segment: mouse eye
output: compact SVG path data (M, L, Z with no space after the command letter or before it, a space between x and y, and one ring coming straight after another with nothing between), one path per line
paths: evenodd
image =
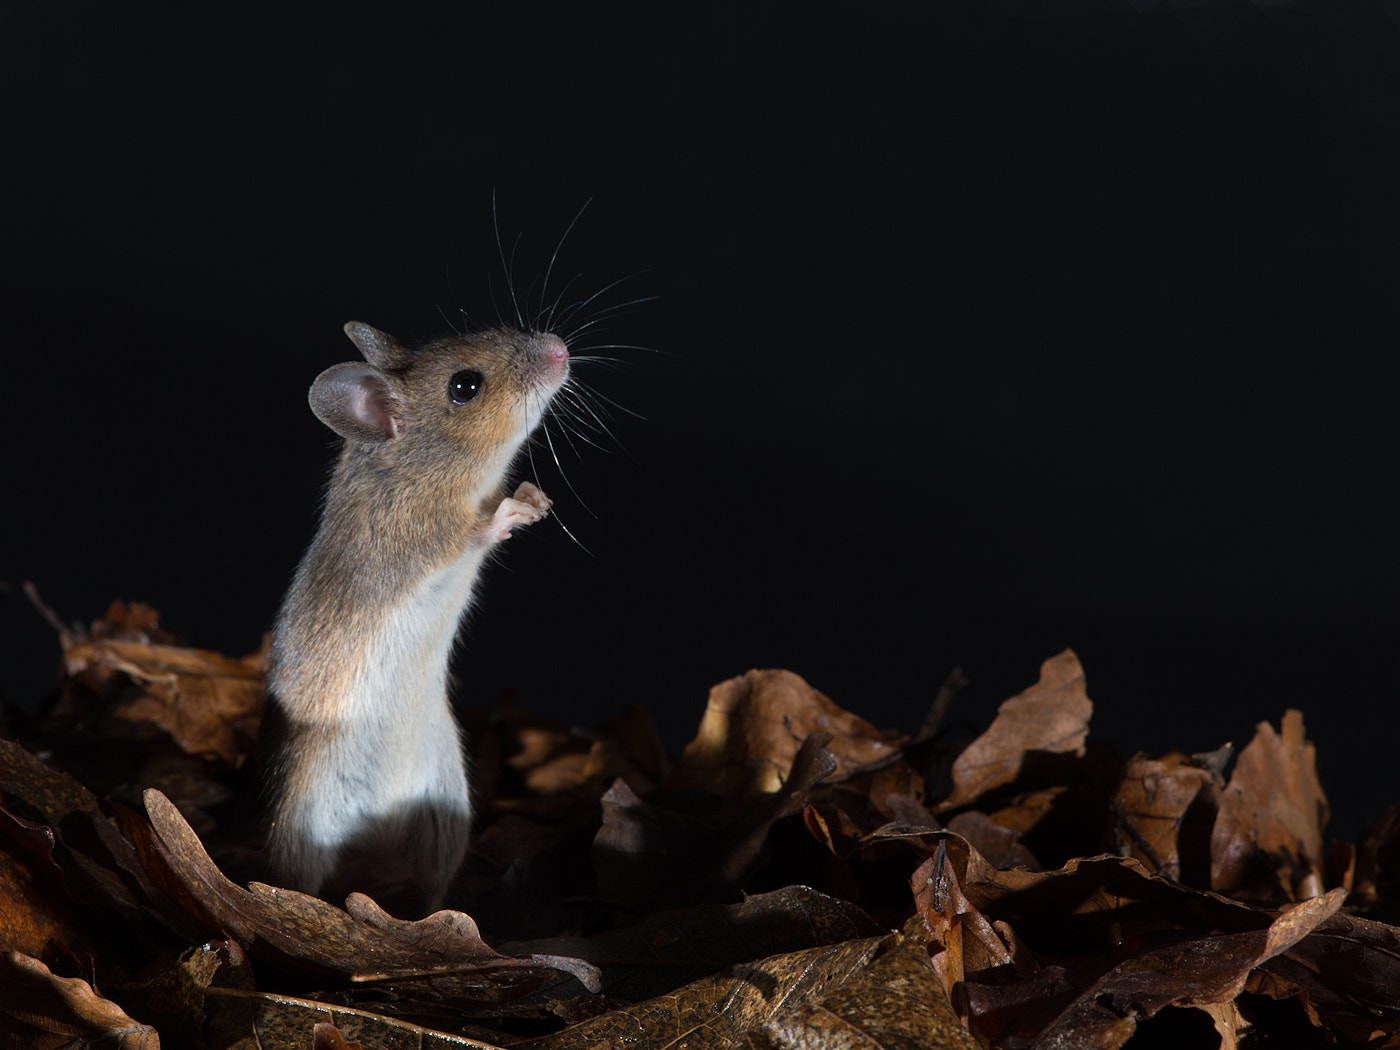
M449 397L454 403L459 405L466 404L479 394L485 378L481 372L474 370L462 370L457 372L450 378L448 389Z

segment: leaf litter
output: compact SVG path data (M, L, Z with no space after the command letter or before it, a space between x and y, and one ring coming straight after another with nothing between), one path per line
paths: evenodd
M332 903L269 884L261 859L255 746L267 649L239 658L183 646L148 607L117 603L87 628L55 623L64 655L58 689L39 715L0 712L0 854L0 1046L235 1047L436 1047L949 1048L1349 1046L1400 1047L1399 809L1357 843L1326 843L1328 808L1300 712L1285 711L1238 752L1117 756L1091 739L1086 671L1071 650L1045 660L1039 681L1003 703L986 731L966 743L938 730L961 684L955 671L913 736L876 727L785 670L754 670L716 685L698 715L696 739L672 758L639 706L592 730L559 725L503 700L467 714L481 824L444 912L398 917L364 893Z

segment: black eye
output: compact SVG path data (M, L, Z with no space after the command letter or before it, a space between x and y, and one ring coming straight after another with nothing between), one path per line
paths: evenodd
M449 382L449 396L453 402L459 405L466 404L479 394L484 380L483 374L475 370L462 370L454 374Z

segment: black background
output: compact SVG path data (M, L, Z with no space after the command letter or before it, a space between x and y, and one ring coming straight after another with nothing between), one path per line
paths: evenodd
M314 525L333 442L304 404L311 378L354 352L339 327L357 318L414 341L512 311L492 216L523 298L587 298L608 307L654 296L577 343L628 343L619 369L579 368L591 388L647 418L614 412L613 441L535 466L581 549L552 522L523 533L487 579L461 666L464 700L479 704L512 687L527 706L585 725L636 701L649 706L674 748L690 737L711 684L755 666L786 666L877 724L913 729L952 666L973 679L956 716L982 723L1055 652L1072 645L1086 663L1098 735L1155 752L1247 742L1256 722L1302 707L1344 836L1400 797L1391 759L1400 681L1396 655L1395 358L1400 315L1400 28L1379 4L985 3L577 5L325 8L326 14L132 10L128 5L11 3L4 6L4 414L6 445L0 693L29 706L52 684L58 647L17 589L28 578L65 617L91 619L115 596L150 602L192 643L238 653L255 649ZM539 281L574 214L588 201L542 294Z

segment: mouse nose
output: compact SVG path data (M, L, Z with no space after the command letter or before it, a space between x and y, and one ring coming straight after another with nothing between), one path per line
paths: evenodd
M567 346L563 339L553 334L543 334L539 339L539 347L546 356L556 361L563 361L569 357Z

